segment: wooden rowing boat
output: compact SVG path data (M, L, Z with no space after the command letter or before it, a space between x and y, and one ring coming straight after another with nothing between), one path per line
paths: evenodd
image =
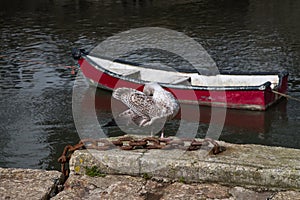
M152 66L151 67L118 59L115 60L107 58L90 55L81 50L73 51L73 57L78 60L79 65L82 72L91 85L108 90L113 90L120 87L127 87L142 90L145 83L150 82L157 82L167 90L174 94L177 99L182 103L231 108L239 109L258 110L265 110L270 106L279 101L283 96L279 94L286 94L288 86L288 74L286 71L278 72L240 73L223 73L215 75L203 75L196 71L178 71Z

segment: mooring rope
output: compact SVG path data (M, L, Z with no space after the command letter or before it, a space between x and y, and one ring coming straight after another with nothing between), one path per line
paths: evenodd
M288 99L290 99L300 102L300 99L295 97L293 97L289 95L283 93L277 92L279 91L272 90L273 93L280 95Z

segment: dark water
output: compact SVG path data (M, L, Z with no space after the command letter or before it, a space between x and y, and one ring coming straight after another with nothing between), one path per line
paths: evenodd
M290 72L289 89L289 95L300 98L300 2L291 0L274 1L270 0L262 1L256 0L240 1L236 0L194 1L183 0L179 1L147 1L73 0L30 0L26 1L12 0L1 0L0 5L0 114L0 167L23 167L49 169L60 168L56 161L66 144L76 144L79 139L75 127L72 114L72 89L75 77L64 66L75 64L70 55L70 48L79 47L90 49L108 37L120 32L133 28L154 26L167 28L182 32L199 42L210 54L221 70L236 71L271 71L285 69ZM238 143L256 143L296 148L300 149L300 103L293 101L287 101L275 106L266 112L237 111L233 110L229 111L224 130L221 136L222 140ZM109 93L102 91L97 91L96 97L101 103L96 103L97 113L101 116L110 116L110 109L103 99L110 98ZM201 107L201 121L199 131L199 136L203 135L208 124L209 109Z

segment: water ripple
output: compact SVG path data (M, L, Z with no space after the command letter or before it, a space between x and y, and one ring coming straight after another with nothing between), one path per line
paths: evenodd
M289 0L284 2L267 0L263 2L258 0L248 1L221 1L217 0L212 3L208 1L189 0L167 1L112 1L106 0L70 1L66 0L58 1L34 0L23 1L11 0L9 1L0 1L0 101L0 166L13 167L50 168L59 168L56 161L65 144L78 142L78 138L72 117L71 106L71 99L74 76L63 66L75 64L70 55L70 48L75 47L90 49L108 37L120 32L133 28L156 26L173 29L184 33L199 42L209 53L221 70L230 71L273 71L286 69L290 72L289 89L289 94L296 97L300 98L300 42L299 33L300 2ZM264 119L270 123L264 131L252 131L245 128L238 128L226 127L221 137L226 141L244 143L257 143L300 148L299 127L299 104L290 100L284 110L271 110ZM179 65L184 68L190 66L182 60L169 54L161 55L160 51L146 50L142 52L135 52L127 57L136 61L143 61L150 64ZM207 128L206 124L200 123L199 136L203 136ZM108 117L111 113L100 110L100 116Z

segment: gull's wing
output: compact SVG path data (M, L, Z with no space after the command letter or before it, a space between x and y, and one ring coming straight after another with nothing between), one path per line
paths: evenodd
M144 119L150 119L156 116L154 113L158 111L158 109L154 102L152 97L150 96L145 95L144 93L134 89L130 88L118 88L112 94L114 98L119 100L123 102L126 106L136 114Z
M129 109L119 114L118 119L118 121L121 121L121 124L126 125L128 125L132 123L136 124L137 126L141 126L145 123L149 122L150 120L150 118L145 115L141 116L137 114L130 109Z

